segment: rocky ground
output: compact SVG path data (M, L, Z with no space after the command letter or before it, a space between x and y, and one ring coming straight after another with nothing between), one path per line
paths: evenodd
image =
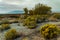
M13 23L13 24L10 24L11 29L16 29L18 33L18 32L21 33L25 35L22 35L22 37L19 37L20 38L14 39L14 40L24 40L25 39L25 40L44 40L44 38L43 37L41 37L40 33L37 31L39 27L40 28L40 26L41 26L47 23L52 23L52 24L60 24L60 22L45 22L45 23L40 23L40 24L38 24L38 27L36 29L29 29L27 27L24 26L24 27L22 23L20 23L20 26L18 25L18 23ZM6 32L9 30L7 30L2 32L0 32L0 40L4 40L5 38L4 36ZM58 37L58 40L60 40L60 37ZM10 29L9 29L10 30Z

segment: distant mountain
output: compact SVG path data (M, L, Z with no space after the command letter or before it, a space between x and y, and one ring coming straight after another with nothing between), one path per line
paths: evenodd
M25 12L21 10L16 10L14 11L8 12L8 14L23 14Z

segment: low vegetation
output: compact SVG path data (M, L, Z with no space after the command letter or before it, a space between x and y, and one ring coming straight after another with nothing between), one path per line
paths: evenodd
M31 29L36 27L37 26L36 21L36 20L35 16L30 16L28 17L27 17L23 23L23 25L27 26L29 26L27 27Z
M60 27L58 27L58 32L60 36Z
M57 38L59 31L58 33L58 29L56 25L52 24L47 24L43 26L42 26L40 30L41 33L43 37L47 40L48 39Z
M0 30L2 31L5 30L10 29L10 25L8 24L1 24Z
M20 36L21 35L18 35L17 31L14 29L12 29L8 31L5 35L5 39L8 40L12 40Z
M48 15L32 15L30 16L29 16L24 20L23 25L28 26L28 28L33 29L31 28L36 28L37 24L40 23L44 22L46 19L47 21Z
M56 19L60 19L60 14L56 13L53 15Z
M30 40L28 37L24 37L22 40Z
M9 20L8 19L4 19L3 21L2 19L2 24L9 24Z

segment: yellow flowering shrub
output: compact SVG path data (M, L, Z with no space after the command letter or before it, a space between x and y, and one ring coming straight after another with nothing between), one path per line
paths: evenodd
M60 34L60 26L58 29L58 33Z
M22 40L30 40L28 37L24 37Z
M58 29L56 25L52 24L48 24L41 26L40 31L43 36L48 39L50 39L56 37L57 37L58 31Z
M6 40L10 40L14 39L17 35L17 33L15 29L12 29L8 31L5 35Z
M8 24L1 24L1 28L0 26L1 31L4 30L5 30L10 28L10 25Z
M23 23L23 25L28 26L28 28L32 28L31 29L36 27L37 23L36 25L36 20L35 16L30 16L26 19L25 20Z
M9 20L8 19L4 19L3 21L2 19L2 24L9 24Z

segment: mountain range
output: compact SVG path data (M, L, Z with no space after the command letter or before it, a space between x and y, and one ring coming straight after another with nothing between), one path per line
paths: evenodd
M22 10L13 10L15 11L11 11L6 14L23 14L25 12Z

